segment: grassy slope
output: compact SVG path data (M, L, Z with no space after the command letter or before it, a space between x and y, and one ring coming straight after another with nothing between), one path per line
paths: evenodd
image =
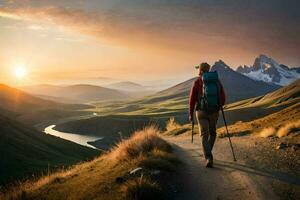
M246 122L238 121L237 123L233 124L228 127L230 133L235 135L241 135L251 133L257 133L264 129L264 128L271 127L277 129L282 126L289 122L293 122L299 120L300 118L300 103L297 103L277 112L255 120ZM224 135L225 131L224 127L219 129L218 128L219 134L220 136Z
M45 173L49 164L51 169L59 168L63 166L69 166L83 160L90 159L99 154L98 151L85 147L76 144L53 136L42 133L28 126L22 124L16 121L0 115L0 153L1 157L0 164L0 185L12 181L24 178L33 174L38 174Z
M300 79L299 79L287 86L279 89L275 91L262 96L257 97L237 102L227 105L226 106L226 110L231 110L243 108L260 107L274 107L282 105L290 105L299 102L300 98Z
M135 133L132 138L125 140L120 143L110 152L92 161L75 166L73 169L53 174L38 181L30 184L26 183L22 184L19 188L15 188L11 191L6 193L2 198L7 199L12 196L16 199L28 198L29 199L47 199L52 200L59 199L91 199L112 200L123 199L127 196L130 200L133 195L138 195L138 199L167 199L171 196L165 193L168 189L162 180L170 180L173 176L178 167L179 162L172 152L171 146L159 137L155 128L149 128L143 131ZM130 176L129 172L138 167L142 167L143 171ZM155 176L150 174L155 170L160 170L160 174Z
M226 113L226 117L228 124L232 124L238 121L242 121L245 122L254 120L279 111L290 106L295 104L299 102L300 98L300 79L285 87L279 89L275 91L262 96L257 97L229 104L225 106ZM223 126L223 123L221 121L220 126Z

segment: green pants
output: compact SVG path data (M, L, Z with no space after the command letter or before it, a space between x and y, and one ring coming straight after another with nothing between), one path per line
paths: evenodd
M203 111L197 111L196 114L199 127L199 132L202 139L202 145L205 158L206 159L211 159L213 158L212 154L212 150L216 139L216 125L218 120L219 114L219 112L210 113L210 114L207 113Z

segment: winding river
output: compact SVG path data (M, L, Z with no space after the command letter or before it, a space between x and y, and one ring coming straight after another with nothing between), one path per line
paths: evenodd
M45 133L48 134L62 138L73 142L81 145L90 147L95 149L95 147L87 143L88 142L89 142L95 141L103 138L95 136L78 135L80 134L69 133L61 132L53 129L57 126L55 125L51 125L47 127L44 130Z

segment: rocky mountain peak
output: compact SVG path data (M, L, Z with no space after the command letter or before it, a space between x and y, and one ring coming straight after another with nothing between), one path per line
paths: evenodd
M280 85L282 86L287 85L294 81L300 77L300 73L297 69L293 69L285 65L281 64L280 64L273 59L263 54L256 58L254 63L253 66L248 67L246 66L242 67L242 66L238 67L236 71L245 75L255 80L260 80L266 82L275 84Z
M217 60L213 66L212 65L211 71L233 71L224 61L220 60L218 62Z

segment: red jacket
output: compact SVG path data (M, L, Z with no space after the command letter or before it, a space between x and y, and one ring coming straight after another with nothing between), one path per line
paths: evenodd
M194 112L196 102L198 97L201 97L203 94L203 89L202 91L203 86L203 82L201 77L200 77L195 81L194 82L190 92L189 103L189 116L192 117ZM220 99L221 105L222 107L225 103L225 94L224 89L220 81L219 80L220 88Z

